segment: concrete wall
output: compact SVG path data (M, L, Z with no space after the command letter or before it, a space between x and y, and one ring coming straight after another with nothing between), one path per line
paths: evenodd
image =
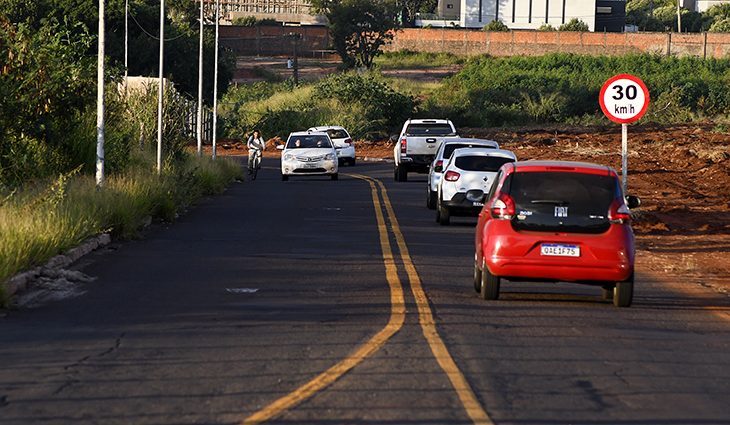
M397 32L393 43L385 48L390 51L408 50L426 52L446 52L461 55L471 55L488 54L494 56L504 56L521 55L537 56L549 53L562 52L597 55L619 55L629 53L651 53L723 58L730 55L730 34L711 33L705 34L633 33L596 33L519 31L501 32L487 32L471 30L437 29L405 29Z

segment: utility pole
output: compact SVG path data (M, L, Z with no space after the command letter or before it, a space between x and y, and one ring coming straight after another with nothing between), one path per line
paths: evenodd
M295 85L297 85L299 77L298 68L298 41L301 36L299 33L291 32L287 34L287 37L292 39L293 43L293 80Z
M197 152L198 156L202 156L202 141L203 137L202 135L203 131L202 124L203 100L203 58L204 36L204 0L200 0L200 6L199 51L199 64L198 87L197 123Z
M677 0L677 17L678 29L678 33L680 33L682 32L681 23L681 8L680 1L682 0Z
M105 93L104 80L105 40L105 0L99 0L98 40L97 80L97 127L96 168L95 180L97 189L103 188L105 179L104 145L105 139L105 106L104 97Z
M124 63L125 69L124 73L125 97L127 93L128 77L128 16L129 0L125 0L125 22L124 29L125 33L124 52Z
M213 106L212 153L212 159L216 159L217 126L217 109L218 101L217 103L218 81L218 66L219 44L219 0L216 0L215 5L216 9L215 18L215 40L214 71Z
M159 36L160 40L159 55L159 65L158 110L157 124L158 128L157 141L157 172L160 176L162 168L162 147L163 125L163 108L164 86L164 31L165 9L165 0L161 0L160 5L160 25Z

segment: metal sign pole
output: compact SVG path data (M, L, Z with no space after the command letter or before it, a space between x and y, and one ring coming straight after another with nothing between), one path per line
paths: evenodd
M97 72L97 135L96 158L96 171L95 175L96 187L100 188L104 186L105 178L105 153L104 149L105 137L105 102L104 98L105 94L104 78L105 74L105 0L99 0L98 43Z
M216 153L217 145L217 119L218 109L217 111L218 102L217 98L218 92L218 66L219 44L219 0L216 0L215 5L216 9L215 16L216 21L215 26L215 43L214 66L214 76L213 99L212 147L212 159L216 159L217 151Z
M622 182L624 197L627 193L627 185L628 163L628 151L627 147L628 141L628 124L623 123L622 126Z
M197 152L198 156L202 156L203 124L202 122L203 118L203 60L204 36L204 11L203 9L204 1L200 0L200 17L199 40L199 59L198 63L199 67L198 74L198 99L196 124L197 146Z
M157 122L157 174L160 175L162 170L162 152L163 130L163 121L164 75L164 33L165 11L165 0L161 0L160 5L160 23L159 36L160 40L159 49L159 72L158 95Z

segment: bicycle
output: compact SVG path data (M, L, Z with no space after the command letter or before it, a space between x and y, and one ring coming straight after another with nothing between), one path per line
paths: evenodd
M248 174L251 180L256 180L257 175L258 171L261 167L262 153L260 149L254 149L254 155L251 161L249 161L250 166L248 168Z

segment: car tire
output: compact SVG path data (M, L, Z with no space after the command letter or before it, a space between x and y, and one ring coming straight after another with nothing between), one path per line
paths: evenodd
M288 175L282 174L281 179L283 181L288 181L289 177Z
M488 269L483 259L482 262L482 271L481 276L480 295L482 299L487 300L498 300L500 291L501 278L492 274Z
M355 166L356 164L356 158L354 157L350 159L349 158L349 162L348 160L350 166Z
M477 260L475 258L474 265L474 275L473 279L474 281L473 283L476 293L480 293L481 292L482 280L482 270L479 268Z
M427 200L426 205L428 209L434 210L436 209L437 197L437 192L429 190L431 189L427 187Z
M438 208L438 221L440 225L445 226L450 224L450 212L448 208L443 206L439 203Z
M617 282L614 291L613 298L613 302L614 306L619 307L627 307L631 306L633 298L634 284L634 278L633 273L630 278L625 281Z
M404 182L408 181L407 171L405 167L401 166L398 166L396 170L397 174L397 181Z
M614 297L614 291L615 285L611 284L612 285L607 285L602 287L601 290L601 295L603 300L611 301Z
M331 175L331 180L335 181L338 180L338 173L336 173Z

